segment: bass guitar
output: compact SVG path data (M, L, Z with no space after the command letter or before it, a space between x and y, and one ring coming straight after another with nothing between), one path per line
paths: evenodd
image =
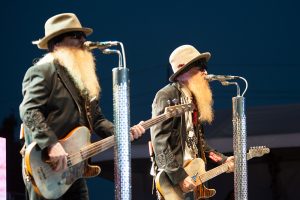
M205 165L204 161L200 158L196 158L187 163L184 168L187 173L193 180L197 186L194 191L194 196L196 200L209 198L215 195L216 192L215 189L209 189L204 186L203 183L227 171L228 169L228 165L229 164L225 163L219 166L208 171L205 171ZM183 200L185 195L181 189L179 185L172 185L167 175L164 171L160 171L156 176L155 181L157 190L163 198L165 200ZM248 160L254 157L260 157L265 154L269 153L270 149L265 147L252 147L247 154L247 160Z
M47 162L47 152L41 150L36 142L31 143L25 150L24 163L24 172L27 180L31 181L34 188L35 192L47 199L56 199L62 196L76 180L83 177L87 178L97 176L101 170L99 166L93 166L88 164L87 159L114 146L115 143L113 135L94 143L90 143L90 132L88 128L83 126L80 126L71 131L67 136L59 141L68 154L67 159L67 169L56 172L52 168ZM166 107L164 113L142 123L141 124L145 130L156 124L164 121L170 118L182 115L185 111L190 111L194 108L192 103L182 104Z

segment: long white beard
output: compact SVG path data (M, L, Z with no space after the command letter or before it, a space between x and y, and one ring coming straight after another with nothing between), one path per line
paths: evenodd
M84 50L76 48L68 47L59 47L52 53L55 59L57 59L60 64L68 71L74 80L76 85L80 91L83 96L88 95L88 98L91 99L95 97L98 98L101 91L101 88L97 78L94 58L91 52Z
M206 122L210 123L213 121L214 115L213 109L212 107L213 103L212 94L209 84L200 73L198 73L192 76L185 84L195 97L198 110L200 114L199 118L201 122Z

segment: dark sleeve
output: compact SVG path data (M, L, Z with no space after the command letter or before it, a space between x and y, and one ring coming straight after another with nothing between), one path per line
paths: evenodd
M95 111L93 125L94 130L96 134L103 138L110 136L114 134L114 127L113 123L106 119L101 110L101 109L98 104L98 101L95 101L93 102Z
M57 142L57 138L55 134L48 125L46 121L45 116L46 109L48 97L50 96L52 83L51 84L51 79L53 76L49 70L45 70L45 67L34 66L34 67L29 68L24 77L22 85L23 100L20 106L20 116L24 124L29 128L30 132L25 134L30 134L29 136L31 140L36 142L42 150L43 149L48 146Z
M178 163L174 154L173 153L169 143L169 139L172 133L173 120L172 118L157 124L151 127L151 139L154 149L156 162L159 168L164 169L164 170L174 185L179 183L182 180L188 176L184 169L183 170L182 164ZM156 95L152 105L152 118L163 113L169 99L165 92L159 91Z

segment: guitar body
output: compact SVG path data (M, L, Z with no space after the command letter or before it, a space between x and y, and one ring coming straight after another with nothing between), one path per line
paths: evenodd
M77 179L84 177L90 177L97 176L101 171L99 166L92 166L88 164L87 160L84 160L79 152L81 148L86 146L90 144L90 134L89 130L85 127L78 127L71 132L63 139L59 141L61 143L68 155L77 155L73 157L72 162L77 164L72 164L68 163L68 168L63 171L53 171L49 164L45 162L45 156L38 146L35 142L31 143L27 148L25 154L25 169L30 178L36 192L43 196L44 198L49 199L56 199L62 196Z
M187 163L187 164L184 168L187 173L195 182L198 185L194 191L194 198L198 200L200 199L207 198L214 196L216 192L214 189L209 189L204 186L199 178L199 176L206 173L205 168L205 164L203 160L199 158L197 158ZM157 174L155 181L156 183L156 187L161 195L165 200L183 200L185 197L185 195L182 191L179 185L172 185L167 175L164 171L162 171Z

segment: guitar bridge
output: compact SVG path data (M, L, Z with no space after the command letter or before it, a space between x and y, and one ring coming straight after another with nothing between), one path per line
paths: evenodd
M67 167L70 169L73 165L73 164L69 156L67 156Z

